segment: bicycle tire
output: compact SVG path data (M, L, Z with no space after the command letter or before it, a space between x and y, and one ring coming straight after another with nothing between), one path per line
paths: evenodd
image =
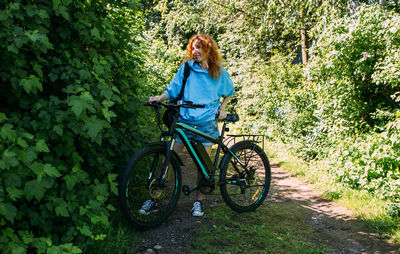
M238 212L248 212L253 211L261 205L267 196L270 187L271 179L271 171L269 161L264 151L257 145L253 142L249 141L242 141L233 145L230 149L240 161L242 161L251 172L250 174L243 173L245 170L230 153L225 154L221 162L220 183L220 189L223 199L230 208Z
M171 157L167 176L168 180L165 184L165 187L160 191L158 204L160 208L158 212L146 215L140 214L139 211L145 201L150 199L155 196L150 190L149 183L155 182L156 177L158 177L162 167L162 162L166 155L167 151L167 147L161 143L148 146L138 151L130 160L122 173L119 185L119 202L122 213L129 223L138 229L146 229L158 226L164 222L173 211L179 198L181 189L182 181L179 160L173 153ZM150 177L150 169L155 161L156 172Z

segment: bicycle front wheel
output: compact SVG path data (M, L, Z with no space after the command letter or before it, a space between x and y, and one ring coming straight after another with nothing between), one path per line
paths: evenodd
M263 150L253 142L247 141L241 141L232 146L230 149L232 153L227 153L224 157L221 163L220 182L220 190L223 198L229 207L238 212L246 212L253 211L259 207L267 196L270 187L271 177L271 172L269 160Z
M161 177L162 164L166 157L167 149L163 144L156 144L139 150L131 159L125 169L121 177L119 187L119 199L120 207L124 216L133 226L139 229L145 229L157 226L164 222L172 212L176 205L180 195L181 185L181 174L179 161L173 155L171 157L167 173L164 179L158 184ZM141 211L142 207L147 200L157 200L157 207L145 214Z

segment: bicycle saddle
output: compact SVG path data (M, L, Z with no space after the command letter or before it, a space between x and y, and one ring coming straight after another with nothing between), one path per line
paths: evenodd
M230 122L237 122L239 120L239 116L236 114L227 114L226 119L225 117L225 121Z

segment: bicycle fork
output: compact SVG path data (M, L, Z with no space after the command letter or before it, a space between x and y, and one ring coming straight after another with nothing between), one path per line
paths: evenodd
M157 153L153 159L150 172L148 176L147 183L147 188L149 191L151 197L155 199L160 199L163 192L163 189L166 185L167 180L168 182L168 175L169 163L174 144L174 140L173 138L173 143L172 141L168 150L167 148L167 152L161 164L161 166L158 166L158 163L160 155L158 154ZM159 175L155 175L158 168L161 169L158 174Z

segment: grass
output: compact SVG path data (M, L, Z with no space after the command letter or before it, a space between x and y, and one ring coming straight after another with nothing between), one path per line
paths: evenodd
M394 212L390 208L390 203L377 198L365 191L352 189L342 184L335 181L328 173L328 165L323 161L319 161L305 162L297 158L293 155L281 144L269 142L266 145L266 151L271 161L277 163L284 168L300 179L313 184L319 190L323 192L323 197L334 201L340 205L350 210L373 231L383 236L389 237L391 242L396 244L400 244L400 217L389 215Z
M299 253L326 253L328 249L322 243L318 243L318 233L316 229L304 223L303 213L292 212L301 208L291 203L272 204L267 205L263 205L254 212L250 213L236 213L225 205L221 205L208 209L206 216L208 223L199 229L194 229L197 235L196 240L191 243L189 248L193 254L216 253Z
M207 223L198 228L193 229L197 236L191 243L187 243L191 253L197 254L210 253L294 253L298 254L315 253L325 253L330 252L326 244L320 240L318 228L303 222L307 219L307 213L302 207L290 202L282 203L266 203L259 208L255 212L240 214L233 211L224 204L207 209L206 218ZM353 190L334 181L328 174L328 166L322 162L315 162L307 163L290 154L281 144L266 142L265 147L270 161L277 163L297 177L312 184L323 193L324 198L333 200L342 206L351 210L373 231L383 236L389 236L392 242L400 244L400 221L390 216L390 204L376 198L364 191ZM129 227L120 213L115 213L106 239L88 249L85 253L136 253L141 242L139 235L135 230Z
M138 232L126 222L126 219L122 216L121 212L117 210L111 214L110 218L111 222L105 239L101 241L96 241L94 245L88 247L83 253L91 254L108 253L123 254L138 253L138 248L141 242L141 239ZM114 204L115 208L119 205Z

